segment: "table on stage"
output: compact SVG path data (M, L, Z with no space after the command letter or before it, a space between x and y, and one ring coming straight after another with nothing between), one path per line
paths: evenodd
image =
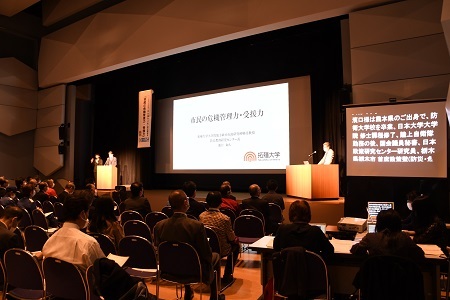
M358 241L362 237L359 233L354 241L333 239L329 241L334 247L335 253L331 259L327 263L329 278L332 291L335 294L351 294L355 292L355 287L351 284L365 257L354 256L350 252L350 247ZM426 263L420 265L423 274L426 299L440 299L440 265L446 261L440 248L434 245L418 245L424 250L426 258ZM271 257L274 252L273 247L273 242L274 236L266 236L248 246L250 249L261 253L261 283L263 288L273 273L272 270Z

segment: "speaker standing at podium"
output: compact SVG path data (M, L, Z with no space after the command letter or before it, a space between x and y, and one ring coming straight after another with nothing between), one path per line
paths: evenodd
M108 153L108 157L105 163L105 166L109 165L113 166L116 166L117 164L117 158L115 157L114 156L112 151L109 151Z
M321 164L328 165L333 163L334 155L334 151L330 148L330 144L329 142L325 142L324 144L323 142L323 149L325 153L323 157L318 164Z

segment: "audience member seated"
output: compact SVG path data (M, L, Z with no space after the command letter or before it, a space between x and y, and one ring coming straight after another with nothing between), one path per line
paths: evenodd
M133 182L130 187L131 193L131 197L127 199L124 201L125 205L125 210L133 210L139 212L143 218L150 212L152 211L150 203L148 199L144 197L143 198L144 192L143 184L140 182Z
M19 247L20 243L20 238L13 232L17 227L19 223L23 216L23 210L16 206L10 206L5 209L1 218L0 219L0 257L3 259L5 252L9 249Z
M220 256L223 257L227 256L227 260L223 277L223 286L227 285L233 281L233 274L234 266L237 261L240 249L239 244L233 230L231 222L229 217L221 213L219 209L222 202L222 196L220 192L216 191L207 193L206 201L209 207L208 210L200 214L200 220L204 225L211 226L218 236L221 250ZM234 265L233 262L233 257L234 259Z
M218 299L216 281L213 276L213 267L220 274L220 255L212 252L207 238L204 226L201 222L188 218L186 214L189 207L189 201L184 191L180 190L175 190L169 196L169 202L174 212L173 216L168 219L163 220L157 223L154 228L155 241L156 245L164 241L170 241L174 242L178 241L188 243L195 248L199 256L202 268L202 275L205 282L210 282L210 286L211 294L210 299L214 300ZM188 284L185 288L185 294L184 299L192 299L194 295L193 291Z
M44 201L48 201L50 197L49 196L46 192L48 188L48 184L46 182L42 182L38 184L39 188L39 191L34 195L33 200L37 200L41 202L42 204Z
M6 194L6 190L9 185L9 183L7 179L3 176L0 176L0 198L4 196Z
M105 257L97 241L92 237L82 232L81 229L86 228L88 224L87 216L88 214L89 204L87 200L83 198L74 198L70 197L65 200L63 208L64 222L63 226L50 237L44 245L42 252L43 257L52 257L63 260L76 265L83 272L99 258Z
M268 201L260 198L261 192L260 187L256 184L252 184L249 188L249 192L251 197L246 199L242 200L242 209L252 209L260 211L263 215L265 220L265 233L272 233L273 226L270 222L270 210L269 206Z
M372 255L393 255L408 258L417 262L424 260L424 253L422 249L413 242L409 235L401 231L401 218L399 214L392 209L380 211L377 217L376 229L376 233L367 233L365 237L358 243L352 246L350 252L356 255L363 255L367 254Z
M65 189L58 195L57 200L57 201L62 203L65 204L65 202L67 199L72 197L75 190L75 184L71 182L69 182L65 185Z
M415 200L412 204L413 211L415 214L413 229L415 232L413 240L418 244L433 244L439 246L445 254L449 254L446 248L448 244L448 233L445 224L438 216L431 200L427 195Z
M285 207L284 201L282 196L276 192L278 188L278 184L276 180L270 178L267 182L266 186L268 191L268 193L262 197L262 199L267 201L270 203L274 203L278 205L284 211Z
M196 195L196 184L192 181L186 181L188 182L184 182L182 189L187 196L188 196L189 204L189 208L187 212L187 214L193 215L194 216L198 219L199 219L199 215L206 210L205 206L200 203L195 199Z
M404 219L402 221L402 229L405 230L413 230L414 224L415 214L413 211L412 204L418 197L415 189L407 194L407 207L409 211L409 215Z
M222 202L220 206L222 208L227 208L232 210L236 213L238 212L238 208L239 206L236 200L234 200L231 198L229 198L229 197L231 193L231 189L229 185L223 184L222 184L220 188L220 193L222 198Z
M81 191L80 196L86 198L91 206L92 205L93 205L96 199L96 194L97 192L94 184L90 183L88 183L87 185L86 183L85 189Z
M54 197L57 198L57 195L55 190L54 187L55 186L54 181L53 179L49 179L45 182L47 182L48 188L46 192L50 197Z
M230 189L230 193L226 196L228 197L225 198L234 200L236 201L237 200L235 196L232 193L231 185L229 181L223 181L222 185L226 185L229 186Z
M34 196L36 192L32 184L26 184L22 189L22 198L20 199L19 200L17 205L21 208L27 210L30 215L31 217L32 215L32 211L36 209L37 209L36 202L32 199Z
M26 183L23 177L19 177L15 179L16 191L16 198L19 199L22 197L22 189L25 185Z
M114 202L112 198L108 195L103 195L97 199L95 205L91 211L90 218L90 222L88 228L88 232L102 233L108 236L114 243L117 250L120 241L124 236L124 232L115 215L114 210Z
M311 210L308 202L304 200L297 200L292 203L289 209L289 219L292 223L280 225L274 239L273 247L275 251L280 251L283 249L290 247L300 246L310 251L317 253L325 260L331 256L334 252L334 248L320 228L318 226L310 225L309 223L311 219Z
M1 198L0 199L0 205L1 205L5 208L9 206L17 206L17 202L15 198L16 198L15 194L14 189L13 189L9 187L6 190L6 194Z

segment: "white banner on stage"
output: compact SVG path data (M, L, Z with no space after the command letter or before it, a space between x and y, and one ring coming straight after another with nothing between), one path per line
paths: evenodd
M150 147L151 122L152 116L152 98L153 90L139 91L139 104L138 127L138 148L143 148Z

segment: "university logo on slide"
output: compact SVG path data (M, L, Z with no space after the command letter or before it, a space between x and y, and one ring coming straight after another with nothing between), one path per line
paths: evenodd
M254 152L248 151L250 152L245 153L244 157L244 161L250 161L248 162L255 161L257 160L256 154Z

